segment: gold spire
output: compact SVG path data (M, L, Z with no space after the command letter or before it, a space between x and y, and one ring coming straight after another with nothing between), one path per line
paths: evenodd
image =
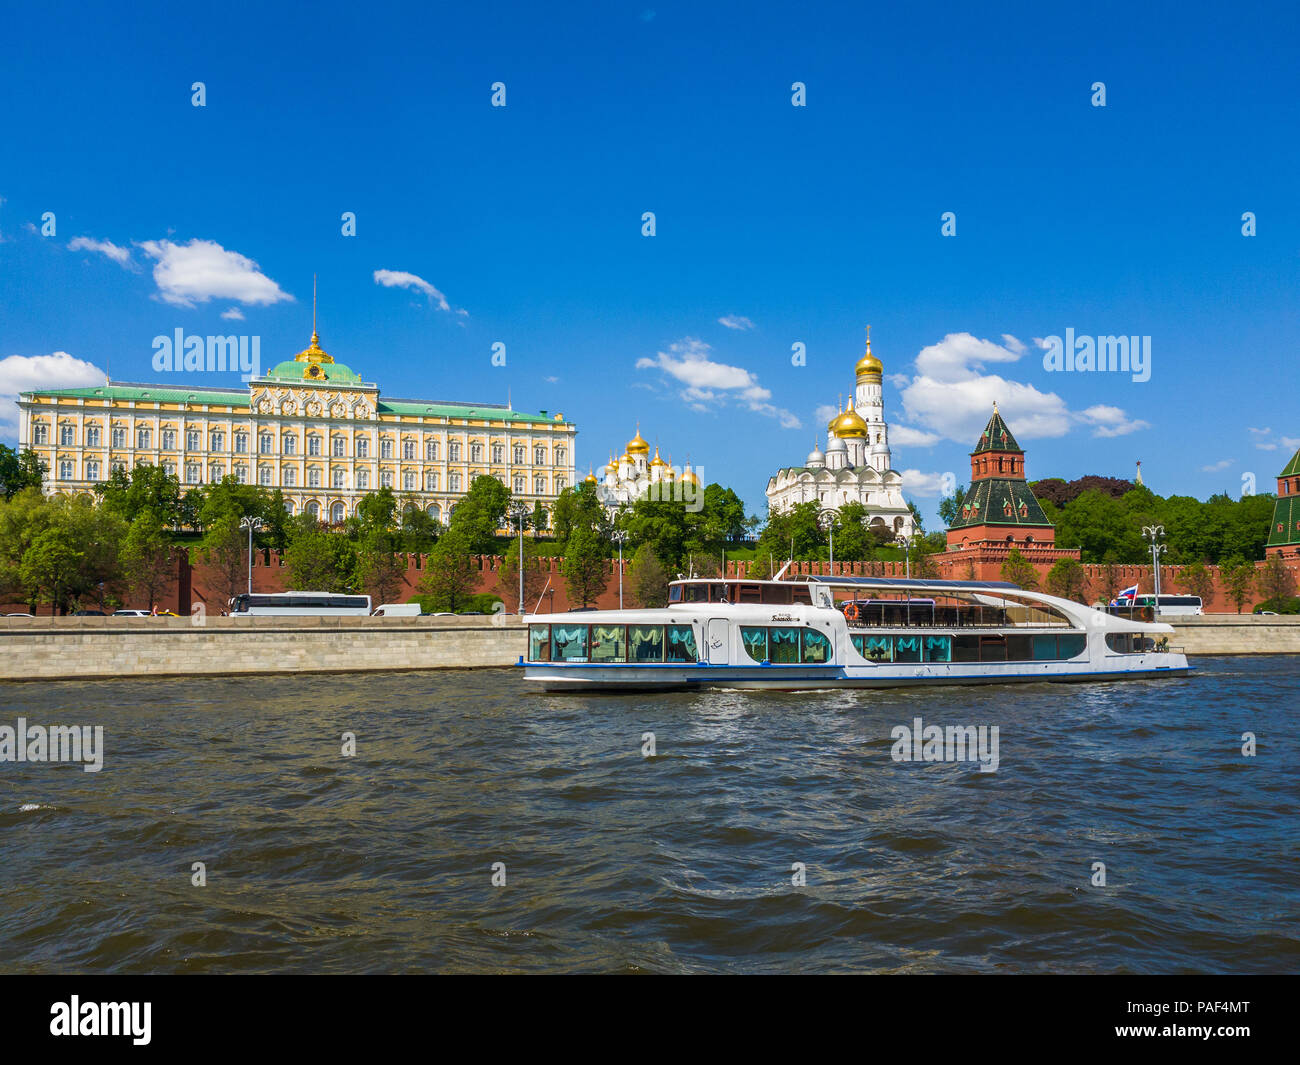
M856 374L859 379L871 376L880 377L884 365L872 353L870 335L870 324L866 328L867 335L865 353L855 366Z
M333 358L321 349L317 329L317 313L316 276L313 275L313 328L309 347L298 353L294 360L316 364L325 363L330 364L334 362ZM304 376L319 376L311 374L310 367Z

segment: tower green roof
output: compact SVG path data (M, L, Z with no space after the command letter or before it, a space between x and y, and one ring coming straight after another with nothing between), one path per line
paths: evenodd
M964 498L959 513L948 528L953 529L979 525L1017 527L1025 526L1051 528L1052 524L1047 518L1032 491L1023 480L991 477L976 481L971 485Z
M998 411L995 404L993 413L981 435L973 454L994 451L1024 453L1018 444L1005 422Z

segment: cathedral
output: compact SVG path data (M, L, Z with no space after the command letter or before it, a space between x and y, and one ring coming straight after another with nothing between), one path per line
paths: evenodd
M608 510L612 511L641 497L655 485L658 499L682 498L693 499L701 486L696 474L688 464L679 472L660 456L658 446L650 458L650 444L641 437L638 426L636 434L627 444L622 455L616 459L612 455L599 480L593 472L585 478L585 483L596 486L597 497Z
M816 443L802 466L782 468L770 478L766 492L770 512L786 510L797 504L814 501L826 509L838 509L848 503L860 503L867 508L866 522L873 528L885 530L907 538L919 532L903 495L903 476L893 469L883 402L882 363L872 354L869 331L864 355L856 364L856 387L846 409L842 409L827 425L827 446L824 453Z

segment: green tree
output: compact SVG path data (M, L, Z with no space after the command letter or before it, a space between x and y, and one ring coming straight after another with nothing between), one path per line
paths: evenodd
M1221 578L1224 591L1227 596L1234 604L1238 613L1242 613L1242 608L1249 600L1255 584L1256 572L1254 564L1236 556L1221 565Z
M1261 595L1268 600L1287 598L1296 595L1296 582L1293 574L1286 566L1279 555L1274 554L1268 557L1264 565L1258 572L1257 584Z
M301 519L292 530L284 558L288 571L288 584L291 589L303 591L354 592L359 586L357 575L358 555L356 543L347 536L318 527L313 521L308 527L306 520Z
M602 536L608 536L609 526L604 507L597 496L594 486L583 483L562 491L553 509L553 526L556 539L563 543L567 543L574 530L581 529L594 532Z
M1182 571L1179 582L1184 590L1189 594L1200 597L1203 603L1208 605L1213 596L1215 587L1213 573L1202 563L1198 561L1185 567Z
M1047 575L1047 588L1049 593L1058 597L1083 602L1087 602L1086 575L1081 562L1072 558L1060 558L1050 569Z
M826 538L819 524L820 502L811 501L794 505L789 509L769 513L768 521L759 538L759 545L769 549L773 556L784 560L792 557L798 560L809 560L820 556L820 549L826 545Z
M143 600L146 609L154 609L173 576L171 542L160 516L150 508L138 514L130 525L120 549L119 559L124 579L132 592Z
M12 499L18 493L30 488L41 489L46 468L35 452L25 448L20 453L5 445L0 444L0 497L7 501Z
M1017 585L1026 590L1035 590L1038 586L1038 578L1036 568L1023 555L1018 549L1012 549L1000 568L1000 573L1003 580Z
M456 526L453 518L453 525L437 542L427 557L424 574L418 585L419 590L429 596L429 608L435 612L446 611L455 612L466 604L472 596L478 575L473 556L472 545L467 534Z
M356 546L358 584L375 600L376 605L393 602L400 596L409 560L402 548L401 534L386 528L369 529L361 535Z
M661 562L652 545L647 543L637 549L627 568L625 576L625 587L630 587L632 601L643 608L658 608L667 606L670 575Z
M456 507L450 521L450 527L463 533L469 544L471 553L482 555L495 554L497 546L497 531L504 528L510 500L510 492L496 477L483 475L474 478L467 493Z
M629 546L635 550L643 545L650 545L663 564L678 569L684 568L691 548L703 546L692 538L688 515L682 503L670 498L658 498L648 494L638 499L620 513L616 521L629 534ZM576 529L599 535L598 529L575 525Z
M577 601L584 607L588 606L605 590L609 578L607 561L608 555L606 543L593 531L577 528L568 538L562 569L570 601Z
M70 593L77 581L82 555L73 543L66 529L56 527L47 529L37 535L23 556L20 568L20 578L30 601L49 603L55 612L60 614L65 613Z
M426 511L413 503L404 507L402 512L401 527L402 549L411 554L425 554L432 548L441 531L441 524Z
M177 476L167 474L162 467L142 463L133 467L129 474L120 468L113 470L108 479L95 486L94 491L105 509L132 523L144 512L153 513L162 527L177 527L181 520L181 486Z
M834 542L835 556L838 561L854 562L867 561L874 557L877 544L876 539L867 527L867 508L860 502L850 502L840 508Z
M211 521L205 521L204 535L199 545L191 549L191 563L203 563L212 570L214 585L212 590L218 598L217 606L224 610L229 600L246 588L248 560L247 547L247 534L240 526L240 515L235 511L215 512Z
M958 517L967 492L967 486L961 485L955 488L953 494L942 499L939 504L937 510L940 517L946 527L950 527Z
M1133 564L1142 562L1149 555L1140 536L1140 528L1122 502L1097 490L1090 490L1082 493L1062 509L1057 524L1056 541L1060 546L1080 547L1082 562L1101 562L1109 557L1118 562Z

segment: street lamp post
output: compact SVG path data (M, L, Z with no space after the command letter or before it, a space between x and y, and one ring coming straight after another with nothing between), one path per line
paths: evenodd
M834 544L833 539L835 526L838 519L838 510L828 508L819 512L819 519L823 526L827 529L829 538L829 558L830 574L834 576Z
M896 540L896 544L903 547L905 552L905 577L910 580L910 538L903 536L899 536Z
M1163 525L1143 526L1142 535L1150 541L1153 564L1153 576L1154 598L1153 617L1158 618L1160 611L1161 576L1159 559L1166 549L1166 545L1160 542L1164 535Z
M511 517L518 529L518 556L517 560L518 582L518 615L522 618L525 611L525 597L524 586L525 582L524 567L525 563L524 552L524 530L528 515L527 507L523 503L516 502L511 509Z
M628 534L626 530L621 529L611 532L611 538L618 544L619 560L619 608L623 610L623 573L624 569L623 562L623 550L625 542L628 538Z
M253 533L262 529L264 524L261 518L249 516L240 519L240 527L247 530L248 534L248 594L252 594L252 582L251 578L252 562L252 543Z

